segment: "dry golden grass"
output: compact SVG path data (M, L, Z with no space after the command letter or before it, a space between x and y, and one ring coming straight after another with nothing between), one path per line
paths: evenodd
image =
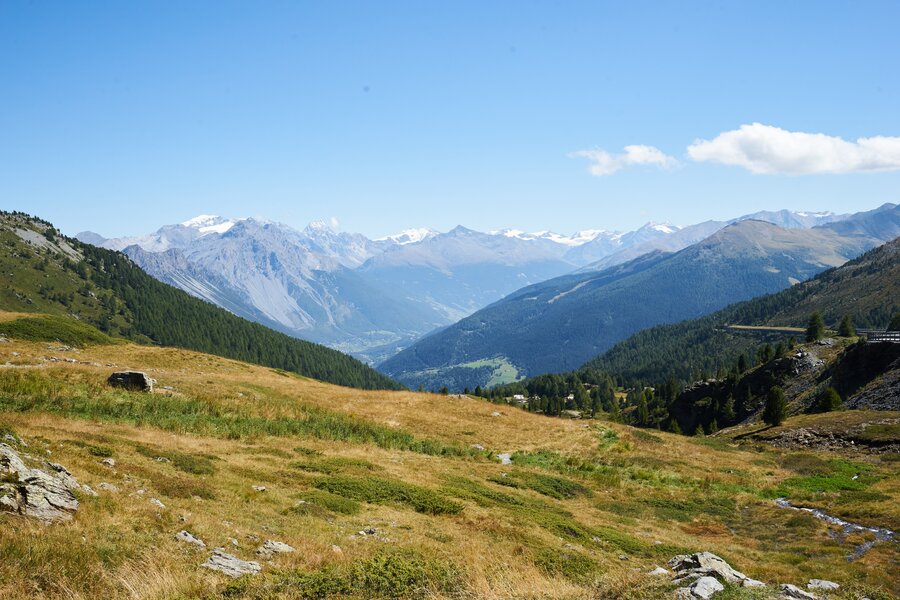
M25 372L59 384L47 409L12 411L4 399L0 422L29 442L32 453L46 452L95 490L102 481L115 484L121 491L85 499L73 522L48 527L0 513L0 598L219 598L230 585L223 577L199 567L209 553L177 541L173 535L184 528L205 541L209 549L220 546L247 560L266 538L286 542L298 550L264 564L264 574L229 592L235 597L298 597L298 587L285 586L286 577L352 567L389 550L406 549L435 564L452 566L458 580L452 589L429 588L426 595L480 598L657 598L671 594L672 586L644 574L679 549L715 551L750 576L770 582L804 584L809 577L851 581L899 593L896 545L878 544L858 562L844 559L851 547L833 541L820 521L792 523L796 513L775 507L768 492L797 474L781 465L782 452L767 447L689 438L656 432L649 438L617 424L547 418L473 399L406 392L370 392L328 385L264 368L187 351L125 344L59 351L54 344L12 341L0 345L0 375L0 384ZM179 422L161 427L103 413L66 412L72 391L86 403L108 399L104 381L113 369L145 370L158 381L156 394L122 396L129 402L189 401L235 417L303 420L311 406L459 449L479 444L494 452L548 452L506 467L484 453L441 456L324 436L247 434L233 439L210 430L204 435ZM362 503L358 514L293 512L299 496L334 474L395 480L423 487L464 506L459 514L424 514L401 503ZM508 471L565 478L591 490L563 500L490 482ZM885 475L870 488L889 499L869 502L869 521L891 516L900 494L896 469L872 459L872 468ZM195 474L153 458L153 451L188 455L213 464L214 474ZM293 467L291 463L335 459L335 474ZM113 470L103 465L90 447L110 449L117 464ZM481 489L515 500L516 504L465 496ZM567 570L580 555L593 565L586 574ZM590 535L568 535L559 524L574 523ZM379 530L374 538L355 535L366 526ZM547 557L573 555L573 560L547 564ZM160 498L166 510L151 506L149 498ZM48 361L52 357L75 359L76 363Z

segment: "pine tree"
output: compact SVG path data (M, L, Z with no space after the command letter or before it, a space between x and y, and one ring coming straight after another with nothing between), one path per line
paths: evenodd
M887 329L889 331L900 331L900 312L894 314Z
M765 406L762 417L764 422L772 426L780 425L787 418L787 402L783 391L780 387L774 386L768 392Z
M820 312L816 311L811 315L806 332L806 342L814 342L823 338L825 334L825 326L824 321Z
M842 405L842 401L838 392L833 388L827 388L824 393L820 397L818 403L819 412L829 412L839 410Z
M842 337L853 337L857 334L852 319L850 315L846 315L841 319L838 330L838 335Z

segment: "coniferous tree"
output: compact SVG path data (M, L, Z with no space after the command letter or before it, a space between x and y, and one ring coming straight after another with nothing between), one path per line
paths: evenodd
M829 412L839 410L842 405L842 401L838 392L833 388L827 388L820 397L818 403L818 408L820 412Z
M783 390L779 387L775 386L770 389L767 395L766 402L762 417L764 422L772 426L780 425L787 418L787 402Z
M816 311L811 316L809 320L806 332L806 342L814 342L823 338L825 334L825 326L824 321L820 312Z
M838 335L842 337L853 337L857 334L852 319L850 315L846 315L841 319L838 330Z

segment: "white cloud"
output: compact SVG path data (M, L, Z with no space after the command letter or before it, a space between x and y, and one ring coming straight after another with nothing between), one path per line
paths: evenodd
M665 168L670 168L677 165L678 161L672 157L667 155L655 147L644 145L630 145L624 147L624 154L614 154L598 149L573 152L568 156L588 159L591 163L588 171L595 176L601 176L610 175L628 166L639 165L654 165Z
M850 173L900 170L900 137L879 136L859 139L854 142L819 133L794 132L758 123L754 123L735 130L723 132L711 140L697 140L686 149L689 155L694 161L709 161L742 167L756 174L779 174L798 175L828 173Z

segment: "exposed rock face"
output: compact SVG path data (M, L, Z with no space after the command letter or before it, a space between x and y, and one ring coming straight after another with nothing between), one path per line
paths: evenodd
M761 582L753 579L734 569L725 561L719 557L709 552L701 552L688 555L679 555L670 560L668 564L676 573L679 577L678 581L682 581L692 577L720 577L727 582L741 585L743 587L760 587L765 585Z
M122 388L134 391L152 392L155 381L149 377L146 373L138 371L122 371L115 372L108 377L107 382L110 386Z
M710 598L716 593L724 590L724 586L719 581L713 577L706 576L699 579L692 584L689 589L693 596L706 600Z
M267 540L261 547L257 549L256 554L261 557L267 559L273 558L276 554L287 553L291 553L295 552L295 549L289 545L282 542L271 540Z
M261 571L261 567L259 563L252 561L245 561L227 553L221 548L216 548L206 562L201 565L202 567L217 571L233 578L237 578L249 574L256 574Z
M18 452L10 446L0 442L0 510L35 518L48 523L71 519L79 504L73 491L85 491L75 478L61 465L46 463L47 468L53 475L37 468L29 468Z
M839 584L826 580L815 579L811 579L809 582L807 587L810 589L835 590L840 588Z
M781 598L793 600L817 600L818 597L795 586L790 584L783 584L780 586Z
M204 548L207 546L204 542L185 530L182 530L177 533L175 537L180 541L194 545L200 548Z

